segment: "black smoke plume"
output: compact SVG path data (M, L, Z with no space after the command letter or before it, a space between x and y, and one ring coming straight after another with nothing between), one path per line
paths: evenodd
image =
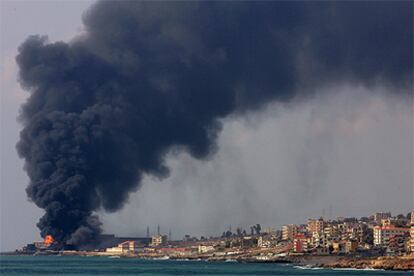
M103 1L93 5L83 16L86 33L68 42L49 43L46 37L32 35L20 46L17 61L20 68L20 83L31 95L22 108L21 120L24 125L17 148L30 178L27 194L36 205L45 210L45 214L38 223L42 235L51 234L58 241L78 246L93 241L100 231L100 223L94 212L102 208L107 211L115 211L123 207L130 193L138 189L143 176L152 175L162 179L170 175L165 163L165 155L173 148L189 152L193 157L203 159L216 150L216 139L222 126L219 120L231 114L258 109L270 101L285 101L309 95L296 93L305 86L311 92L323 83L350 80L370 85L379 81L399 86L412 85L413 2L362 1L358 2L156 2Z

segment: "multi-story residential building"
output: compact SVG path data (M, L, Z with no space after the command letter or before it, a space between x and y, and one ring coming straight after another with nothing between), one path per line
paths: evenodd
M400 236L408 236L410 231L410 228L405 228L390 226L378 226L374 227L374 244L375 246L384 247L389 247L390 243L395 237Z
M309 247L313 247L311 248L318 247L326 247L328 243L328 241L326 237L323 233L314 232L310 238L309 241Z
M406 245L408 240L409 242L409 237L410 237L408 232L403 232L405 233L402 233L390 236L387 248L387 252L389 253L400 254L404 252L406 252Z
M308 248L308 243L307 238L305 234L299 233L301 234L297 234L294 236L293 245L293 251L296 253L302 253L307 252Z
M322 233L325 226L325 222L322 217L318 219L309 219L307 225L307 229L311 234L316 233Z
M341 240L340 239L340 233L338 228L338 224L328 223L325 227L323 232L327 239L332 242Z
M372 245L373 243L373 228L369 226L370 225L364 223L360 223L358 226L357 239L358 242L362 244L363 243Z
M294 236L297 234L298 226L294 224L290 224L282 226L282 240L288 240L293 241Z
M262 235L258 237L257 243L258 247L265 248L270 248L276 246L279 240L276 235Z
M347 223L346 232L346 240L358 240L359 234L359 223Z

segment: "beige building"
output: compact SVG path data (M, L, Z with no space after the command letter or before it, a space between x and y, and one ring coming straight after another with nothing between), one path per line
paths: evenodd
M334 241L336 242L332 242L332 252L335 253L345 253L346 247L346 242L340 242Z
M151 240L151 244L149 245L154 246L159 246L165 244L167 240L167 236L166 235L162 235L156 234L158 235L153 236Z
M340 240L340 232L337 225L329 224L327 224L324 229L324 234L328 240L329 239L331 241L336 241Z
M356 251L358 247L358 243L357 241L349 240L350 241L346 241L345 246L345 252L348 253L352 253Z
M321 219L309 219L307 225L307 230L312 234L317 233L321 234L323 231L325 226L325 222L322 217Z
M213 252L215 251L215 247L212 245L201 245L201 243L198 247L198 253L200 254Z
M293 241L294 236L296 235L298 230L298 226L294 224L290 224L282 226L282 240L288 240Z
M135 253L139 251L139 249L143 249L141 248L139 248L138 243L134 241L126 241L117 245L116 247L108 248L106 250L107 253L116 254Z
M258 248L259 247L264 248L268 248L275 247L277 244L278 239L277 239L275 235L263 235L265 236L260 236L257 241Z

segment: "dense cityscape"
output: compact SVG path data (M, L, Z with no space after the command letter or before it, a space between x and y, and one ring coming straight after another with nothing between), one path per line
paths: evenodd
M158 259L180 259L222 261L269 262L290 262L311 256L344 256L358 258L372 258L384 256L395 257L413 256L414 252L414 211L405 215L401 214L393 216L390 212L380 212L367 217L355 218L349 218L339 217L334 220L326 220L322 217L315 219L310 219L304 224L291 224L283 225L281 229L263 228L260 224L252 225L248 230L239 228L233 232L231 226L218 237L194 237L187 235L181 240L171 240L171 232L167 235L162 234L159 225L155 235L151 236L147 226L147 237L117 237L113 235L101 235L99 244L91 248L79 250L66 245L65 250L57 250L58 243L54 241L52 236L46 236L43 241L31 243L16 251L16 253L23 254L48 255L52 254L147 258Z

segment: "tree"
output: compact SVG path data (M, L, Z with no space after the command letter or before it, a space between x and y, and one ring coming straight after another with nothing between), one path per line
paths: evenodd
M257 235L260 235L261 231L261 225L260 224L256 224L255 230Z
M239 227L237 227L236 232L237 232L237 236L241 236L242 232L242 229Z

